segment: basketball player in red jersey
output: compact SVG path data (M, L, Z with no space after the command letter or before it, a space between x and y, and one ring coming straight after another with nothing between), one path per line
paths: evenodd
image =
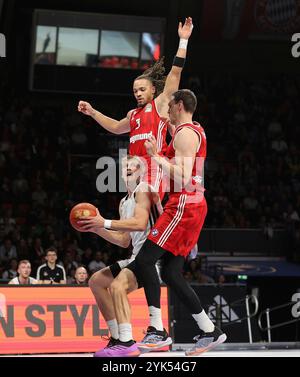
M183 265L186 257L197 242L207 213L207 206L204 194L204 163L206 156L206 139L204 129L197 123L192 121L192 117L197 105L197 101L194 93L186 89L177 91L173 94L169 103L169 115L171 123L175 125L175 132L166 152L165 157L158 155L157 142L152 136L144 143L148 153L170 178L170 188L169 197L162 214L154 225L147 240L142 247L134 263L127 266L143 283L150 313L160 313L160 286L158 276L156 272L155 265L158 259L162 259L161 279L170 286L182 301L189 309L200 330L195 346L186 352L186 356L194 356L213 348L226 340L226 335L212 323L202 307L199 298L184 278L182 274ZM158 321L157 326L158 331L162 330Z
M92 107L88 102L80 101L78 105L78 111L90 116L98 122L102 127L111 132L117 134L130 133L130 138L129 155L143 157L146 164L147 172L143 180L150 184L151 189L157 192L160 190L161 197L163 196L160 186L162 176L161 171L156 164L150 165L151 160L147 154L144 144L147 139L152 136L156 138L158 152L163 154L167 147L165 139L167 130L168 106L172 93L178 89L182 70L184 65L187 49L187 45L193 29L192 18L188 17L183 25L180 21L178 28L178 33L180 40L178 50L173 62L171 70L165 79L164 73L163 60L159 61L152 67L136 78L133 84L133 93L137 101L137 108L128 112L127 117L119 121L106 116Z

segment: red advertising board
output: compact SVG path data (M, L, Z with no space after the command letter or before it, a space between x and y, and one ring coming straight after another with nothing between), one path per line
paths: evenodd
M93 352L106 344L107 340L100 337L108 334L107 326L95 303L94 297L88 287L35 287L0 287L0 354L29 354L87 352ZM132 311L133 338L138 341L144 336L143 332L149 324L147 303L144 294L145 290L141 289L129 295ZM168 309L167 288L162 288L161 302L162 312L165 328L168 329Z

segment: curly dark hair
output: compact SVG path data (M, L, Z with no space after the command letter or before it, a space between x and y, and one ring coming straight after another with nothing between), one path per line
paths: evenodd
M159 59L159 60L155 62L155 64L143 72L143 74L137 77L135 80L145 79L150 81L156 89L155 93L155 97L157 97L163 90L165 85L166 77L164 74L165 72L164 61L164 57L163 57Z

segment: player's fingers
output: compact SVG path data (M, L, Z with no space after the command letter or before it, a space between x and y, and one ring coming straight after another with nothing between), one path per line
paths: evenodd
M81 225L80 230L85 231L89 231L91 228L91 226L87 225L86 226L82 226Z
M93 219L92 218L86 217L79 217L77 223L84 224L91 223L89 222Z

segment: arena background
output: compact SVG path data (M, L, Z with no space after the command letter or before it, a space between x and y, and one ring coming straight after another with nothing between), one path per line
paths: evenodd
M98 193L95 182L101 171L96 164L98 158L105 155L117 158L119 149L128 147L128 136L112 136L86 117L77 113L77 103L82 98L113 118L120 119L135 105L131 90L132 80L160 55L165 55L165 63L168 71L178 44L177 24L187 16L193 16L194 28L180 87L191 88L197 94L198 106L195 117L205 128L208 141L208 154L205 169L205 185L209 211L198 245L199 251L196 260L187 262L183 273L203 299L206 308L230 335L228 343L249 343L249 320L254 346L270 344L266 324L264 310L286 304L284 308L271 312L271 324L291 322L270 332L273 346L299 348L299 301L300 283L300 217L299 93L300 89L298 47L300 28L300 3L295 0L216 0L129 1L76 1L0 0L0 32L6 38L1 38L0 80L0 183L0 249L14 249L18 260L26 258L33 263L33 277L43 260L43 251L51 245L56 246L71 285L75 267L81 263L88 268L98 251L97 262L106 265L129 253L90 235L77 233L69 225L68 214L74 204L85 201L96 204L107 218L117 217L118 203L123 194ZM191 341L195 329L185 310L169 292L169 328L179 349ZM8 290L5 285L14 268L11 260L0 260L0 295L3 311ZM8 322L0 317L0 354L5 352L3 339ZM250 320L245 319L247 294L251 313L257 312Z

